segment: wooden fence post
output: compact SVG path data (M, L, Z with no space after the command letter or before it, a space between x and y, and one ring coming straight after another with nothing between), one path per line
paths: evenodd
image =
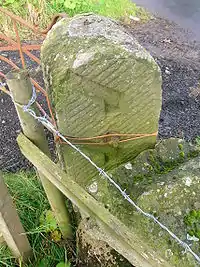
M10 195L1 175L0 173L0 229L2 233L4 239L11 250L14 256L18 258L22 258L24 262L25 261L32 255L32 250L29 243L27 236L25 235L25 231L21 223L19 218L14 204Z
M33 91L29 76L27 70L14 70L7 74L6 78L8 86L12 94L14 103L16 108L22 129L24 134L39 148L50 158L50 151L48 147L48 143L45 134L43 126L37 121L29 114L23 111L23 109L18 105L27 105L32 96ZM54 213L59 227L61 231L64 238L72 238L72 231L69 216L65 202L65 198L63 194L43 175L39 172L39 176L42 182L45 191L52 209ZM34 104L30 107L38 114L38 111L34 102Z

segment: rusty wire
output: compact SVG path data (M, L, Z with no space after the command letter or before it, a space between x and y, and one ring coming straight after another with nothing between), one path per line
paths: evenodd
M36 33L42 35L44 38L48 31L49 31L59 18L62 18L67 16L67 15L63 13L55 15L52 20L49 26L44 30L39 30L38 26L34 26L24 20L18 16L17 16L11 12L1 7L0 8L0 12L4 13L6 16L10 17L13 23L14 30L16 37L16 41L9 37L1 33L0 34L0 39L1 39L5 41L10 45L6 46L0 47L0 51L19 51L21 61L23 69L24 68L26 68L25 62L24 55L25 54L34 61L38 64L40 64L40 59L38 58L29 51L34 50L40 51L41 45L22 45L19 34L18 29L18 24L22 25L31 30L36 34ZM38 91L39 91L45 96L49 111L50 112L51 120L56 127L56 123L53 114L50 101L46 90L45 90L32 78L31 77L31 81ZM0 60L1 60L5 62L15 69L19 69L19 68L12 60L8 59L5 57L0 55ZM44 111L38 102L37 105L40 111L44 114ZM0 71L0 76L4 78L5 78L5 74L1 72Z

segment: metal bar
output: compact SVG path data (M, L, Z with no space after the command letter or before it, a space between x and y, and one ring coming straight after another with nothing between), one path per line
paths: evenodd
M60 17L63 18L63 17L67 17L67 14L65 13L60 13L55 15L52 20L48 27L44 30L39 30L38 27L32 25L27 22L18 16L9 11L4 8L0 7L0 12L2 12L8 16L21 24L30 29L35 33L41 34L42 35L46 35L47 33L57 21Z
M37 51L41 49L41 45L22 45L22 49L23 51L25 50L29 51L27 50L33 51ZM17 47L9 45L10 46L3 46L1 47L0 45L0 51L17 51L18 49ZM1 39L1 35L0 37Z
M4 8L0 7L0 11L11 18L18 22L26 27L30 29L35 33L43 34L41 33L43 32L41 32L34 26L30 24L18 16L9 11ZM44 33L43 35L45 35Z
M16 34L17 43L18 47L21 60L22 66L25 70L26 67L24 57L21 45L21 43L19 35L16 21L14 19L12 20L13 22L14 30Z
M13 68L18 69L20 68L12 61L13 60L8 59L5 57L1 55L0 56L0 60L4 61L13 67Z
M16 49L15 49L16 51L21 49L22 51L32 59L39 64L40 64L40 59L39 59L31 53L26 49L26 46L22 46L20 41L20 49L19 47L19 43L16 42L10 38L3 34L0 34L0 38L4 39L5 40L9 43L13 45L12 48L14 45ZM41 46L40 44L38 51L39 49L40 51ZM17 33L16 31L16 35L17 37ZM1 52L1 48L0 46L0 50ZM21 58L21 53L20 56Z
M30 79L32 83L36 88L37 89L44 94L45 98L47 94L47 93L36 81L32 78L30 78Z
M4 75L1 71L0 74L0 76L4 78L6 77L5 74Z

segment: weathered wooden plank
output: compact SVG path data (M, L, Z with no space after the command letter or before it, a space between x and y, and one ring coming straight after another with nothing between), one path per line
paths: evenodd
M22 258L23 260L24 261L28 259L32 254L32 250L29 243L27 236L25 235L25 231L21 223L19 218L14 204L6 186L0 173L0 230L2 234L5 241L11 250L14 256L18 258Z
M129 230L124 224L111 214L100 204L81 187L75 182L69 178L66 174L29 140L22 134L20 134L17 140L20 148L22 152L36 167L44 176L48 179L82 211L88 216L90 216L96 220L98 224L106 233L109 237L107 243L113 247L117 251L130 261L134 266L139 267L156 267L160 266L167 267L171 266L163 259L156 257L156 259L152 258L147 259L141 255L145 252L150 253L154 252L144 244L140 241L139 233L131 232Z

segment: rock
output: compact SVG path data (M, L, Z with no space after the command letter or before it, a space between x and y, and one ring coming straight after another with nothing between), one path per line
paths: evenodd
M140 18L138 17L137 17L130 15L129 18L134 21L136 22L140 22Z
M109 267L117 266L130 267L132 266L124 257L120 255L104 241L106 235L100 231L102 230L97 226L95 222L87 219L82 221L79 225L77 233L78 245L79 256L78 258L77 267L100 267L104 266Z
M132 159L142 151L149 148L154 148L161 106L161 75L159 67L150 55L132 36L127 33L125 29L116 22L110 19L92 14L85 14L70 18L62 19L52 28L43 44L41 54L43 71L46 84L54 104L57 118L58 128L64 135L78 137L91 137L113 133L155 134L153 136L141 138L136 140L122 143L118 137L90 140L100 143L96 145L82 145L81 149L101 167L108 170L118 166L122 163ZM96 170L68 146L64 145L62 149L66 166L66 170L70 176L87 189L97 176Z
M199 194L200 186L200 179L199 150L194 146L180 139L171 138L157 144L155 149L144 151L131 162L124 164L112 171L111 176L126 192L135 202L144 211L155 216L162 224L166 226L181 240L190 245L194 252L198 255L200 252L199 233L198 226L199 228L200 200ZM142 255L149 260L153 258L156 262L154 266L189 267L197 267L197 262L190 253L185 253L185 249L178 244L169 234L152 221L141 215L136 212L135 208L126 201L112 185L108 185L110 194L104 195L104 203L105 207L128 227L132 233L139 233L139 237L142 244L153 250L150 252L143 247ZM83 224L80 224L78 233L80 240L90 239L91 243L98 249L98 241L93 240L94 238L101 241L99 244L107 249L106 244L108 237L96 228L94 222L92 225L90 220L85 220ZM126 266L124 265L118 265L119 262L112 266ZM184 157L179 153L184 150ZM151 165L153 168L143 168ZM163 261L169 262L168 266ZM133 167L127 169L127 165ZM135 241L135 246L137 249L137 244ZM86 253L85 246L83 251ZM101 179L98 184L101 185ZM108 250L112 251L110 246ZM83 243L81 241L81 248ZM102 249L101 258L103 253Z
M161 103L161 83L160 70L153 59L124 28L114 21L97 15L89 14L60 20L48 34L42 48L42 65L45 81L55 108L58 126L59 130L68 137L91 137L113 133L121 133L151 134L157 132ZM192 213L193 207L199 207L199 158L190 159L199 153L189 144L177 139L172 139L161 142L154 148L156 140L156 134L125 142L121 142L119 136L88 140L81 140L82 144L76 145L99 166L109 172L113 178L131 197L146 212L153 214L164 224L185 242L193 242L192 246L195 252L199 252L199 243L187 239L187 235L199 237L190 224L190 214L197 222L198 212ZM183 249L164 231L156 224L136 212L133 206L126 201L115 187L108 182L105 177L101 177L92 165L85 160L82 156L67 145L61 145L66 173L103 205L113 215L123 223L136 238L130 241L134 248L145 260L149 262L149 266L196 267L196 260L188 253L183 254ZM84 218L85 222L81 222L77 233L80 243L79 261L89 259L86 266L92 266L96 251L103 247L100 257L106 259L107 250L114 251L108 245L115 247L118 252L126 257L126 252L123 247L117 247L106 233L102 233L96 226L91 227L89 218ZM123 261L117 260L114 266L125 266ZM95 244L94 254L90 257L91 253L90 245ZM110 259L104 262L102 266L109 266ZM96 142L97 144L88 145L84 143ZM120 254L116 254L115 258L120 258ZM85 242L83 247L81 239ZM135 263L137 267L142 265Z
M115 180L122 188L126 188L127 192L142 210L153 215L166 226L183 241L190 245L196 254L200 254L200 243L196 241L200 237L198 228L200 223L200 214L199 207L200 199L199 195L200 185L200 167L199 162L200 158L198 156L199 150L190 144L180 139L173 138L159 143L154 150L149 150L141 153L132 163L132 170L127 170L125 166L121 166L111 173ZM112 205L112 212L133 230L140 233L141 240L154 250L155 255L159 255L170 263L170 266L198 267L197 262L191 254L185 252L183 248L165 231L152 221L133 211L131 206L127 207L123 201L118 200L115 204L115 209ZM120 217L123 209L123 219ZM185 153L183 158L183 155L180 151ZM190 239L187 238L190 234Z

